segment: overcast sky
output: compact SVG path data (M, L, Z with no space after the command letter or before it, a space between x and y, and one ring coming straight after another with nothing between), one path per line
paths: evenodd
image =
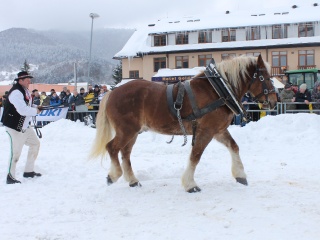
M94 20L94 28L137 28L141 25L145 25L156 22L159 19L165 18L190 16L202 14L211 14L217 11L224 12L227 10L232 11L256 8L268 8L278 6L290 6L294 4L299 5L311 4L315 2L320 3L320 0L163 0L159 1L155 0L0 0L0 31L14 27L29 28L39 30L50 30L54 29L67 30L91 30L91 20L89 17L90 12L97 13L101 16Z

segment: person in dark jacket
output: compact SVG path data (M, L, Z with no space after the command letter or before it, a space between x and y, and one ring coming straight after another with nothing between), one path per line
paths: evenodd
M66 88L68 87L63 87L63 90L61 92L59 96L61 100L66 96L66 93L68 89Z
M318 110L320 110L320 81L317 81L314 86L314 88L311 94L311 96L312 102L316 102L317 103L313 104L313 109ZM314 112L320 115L320 111L318 112Z
M85 106L85 101L82 95L79 94L77 90L74 90L73 92L73 96L70 97L69 103L71 107L72 111L76 111L83 107ZM83 121L83 114L81 113L74 113L75 118L75 122L78 118L81 121ZM79 109L77 109L78 107Z
M70 109L69 99L70 101L71 93L69 89L67 91L66 89L66 94L63 99L61 99L62 104L66 107L69 107Z
M281 102L290 103L285 105L286 106L286 110L294 110L296 109L296 105L294 104L289 104L293 102L295 94L293 90L292 89L292 85L289 83L287 83L282 91L281 90L280 96L280 100Z
M40 104L40 95L37 89L34 89L33 92L34 95L33 100L33 104L39 106Z
M6 183L11 184L22 183L15 178L16 165L20 157L24 145L30 146L29 147L28 155L23 177L28 178L40 177L42 174L34 172L34 166L40 147L40 142L33 129L29 127L30 121L32 116L36 116L41 110L41 106L32 105L32 101L31 94L28 88L33 77L24 71L18 73L18 77L14 81L15 83L8 93L8 98L6 102L2 119L3 124L10 138L11 148L11 153Z
M296 108L299 109L307 110L309 109L309 105L311 101L311 95L309 91L307 90L307 86L304 82L303 84L301 84L298 91L295 96L294 101L295 102L306 103L304 104L297 104Z

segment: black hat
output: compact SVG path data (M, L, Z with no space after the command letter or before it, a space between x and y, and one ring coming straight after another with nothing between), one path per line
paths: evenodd
M18 78L15 79L15 81L17 81L21 79L29 78L33 78L33 76L32 76L26 71L22 71L17 74Z
M99 88L99 85L95 85L94 88Z
M82 86L80 89L81 92L81 90L85 90Z
M286 83L284 88L287 89L293 86L289 83Z

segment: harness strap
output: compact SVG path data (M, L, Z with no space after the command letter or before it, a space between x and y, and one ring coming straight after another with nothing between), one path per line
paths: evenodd
M215 110L220 107L226 104L226 102L224 98L220 98L200 109L197 107L193 93L189 83L185 82L187 83L184 89L187 91L188 97L192 106L194 113L191 114L181 119L185 120L190 121L200 118L210 112ZM167 96L167 100L169 109L173 116L177 117L177 112L174 106L173 93L174 84L171 85L168 85L166 90ZM183 83L180 84L183 85ZM191 93L192 95L189 94Z
M209 82L219 96L219 97L224 98L229 109L236 115L243 114L244 112L243 108L236 98L235 99L235 95L232 90L232 89L228 83L224 80L215 67L215 64L213 58L205 71L204 72Z
M177 116L176 114L176 110L174 108L173 92L173 90L174 84L170 84L172 85L168 85L166 90L167 100L168 106L170 111L173 115L174 116L176 117Z
M184 82L185 84L185 89L186 91L191 104L195 118L200 118L201 113L196 103L195 98L190 85L190 80Z
M176 110L180 110L182 107L183 100L184 96L184 92L185 88L184 89L184 84L179 81L177 87L178 85L178 91L176 101L174 103L174 107Z

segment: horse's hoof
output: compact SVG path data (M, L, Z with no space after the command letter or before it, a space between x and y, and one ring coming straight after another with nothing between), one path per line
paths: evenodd
M248 185L248 183L246 179L247 178L236 178L236 181L244 185Z
M187 192L192 193L200 192L202 190L197 186L195 187L194 187L188 190Z
M107 179L107 185L109 185L113 184L113 182L108 174Z
M139 183L141 182L136 182L132 184L129 184L130 187L141 187L143 186Z

